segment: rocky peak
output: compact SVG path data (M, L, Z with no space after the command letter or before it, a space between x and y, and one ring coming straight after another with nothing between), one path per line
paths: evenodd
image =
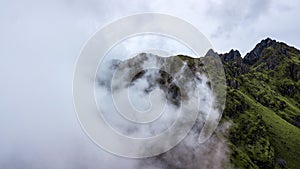
M242 58L240 52L237 50L232 50L234 49L230 50L230 52L224 54L220 54L220 59L221 57L222 62L230 62L235 61L242 60Z
M233 50L233 49L228 52L229 53L220 54L220 58L222 61L225 67L225 72L227 77L231 76L232 77L236 77L247 72L248 72L248 65L244 64L243 61L243 57L242 59L240 52L237 50ZM239 88L239 82L228 78L227 81L227 85L231 86L232 88L237 89Z
M269 38L263 40L259 43L258 43L252 51L246 54L246 56L244 58L244 63L249 64L247 65L252 65L257 61L263 56L262 54L263 50L271 46L275 47L274 46L278 43L276 41Z
M209 49L205 56L211 56L217 58L219 57L218 53L213 50L214 49Z

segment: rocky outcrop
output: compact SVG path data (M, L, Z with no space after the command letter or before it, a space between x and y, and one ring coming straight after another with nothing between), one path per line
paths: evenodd
M222 62L228 63L229 62L234 62L234 61L238 62L242 61L242 58L240 52L237 50L233 50L233 49L229 52L224 54L220 54L220 59L221 57Z
M252 65L256 63L256 61L257 61L263 56L262 51L263 53L263 50L271 46L275 46L277 42L276 41L269 38L268 38L264 40L263 40L255 46L255 47L251 52L247 53L243 60L245 64Z

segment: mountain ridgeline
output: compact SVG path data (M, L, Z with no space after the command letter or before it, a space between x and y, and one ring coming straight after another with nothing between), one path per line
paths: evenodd
M224 66L227 82L227 96L226 107L224 111L223 118L229 120L233 123L228 136L231 153L230 160L235 168L289 168L294 169L299 168L300 154L300 62L300 51L297 49L286 44L267 38L256 45L254 49L243 58L238 51L232 49L229 53L219 54Z
M206 83L219 95L217 99L221 104L223 97L226 102L221 121L217 129L209 141L206 144L193 146L182 144L186 146L178 146L169 151L157 157L146 160L145 164L153 165L158 164L159 168L189 168L194 169L195 165L200 168L227 168L250 169L270 169L274 168L278 169L283 168L295 169L300 168L300 66L300 50L283 43L268 38L263 40L255 46L253 50L242 57L238 50L232 50L227 53L221 54L217 54L213 50L209 50L205 57L195 58L183 55L172 56L167 58L164 58L153 55L152 58L158 63L163 62L170 63L167 68L179 70L186 64L193 74L201 73L207 75L214 75L215 71L206 72L210 70L214 70L218 67L224 68L226 78L223 83L221 76L209 77L210 82ZM169 100L175 105L179 104L178 98L185 93L179 93L175 83L173 86L172 80L165 72L159 71L157 77L151 82L157 82L159 87L165 92L170 94ZM122 63L118 61L119 65L124 67L138 70L142 63L150 62L146 54L139 55ZM175 64L171 59L179 59L185 62L184 64ZM143 70L132 79L135 80L146 74ZM210 61L209 70L205 69L207 61ZM221 59L222 63L218 64L213 59ZM223 91L227 91L226 97L222 95ZM226 82L226 90L224 87Z
M230 164L224 168L253 169L261 169L284 168L295 169L299 168L300 160L300 59L300 50L283 43L268 38L263 40L255 46L253 50L248 53L243 58L237 49L224 54L218 54L211 50L207 52L207 56L220 57L223 64L226 78L227 87L226 104L220 124L230 122L231 124L229 131L223 133L227 141L228 146L230 150L228 156ZM177 55L193 70L201 65L202 58L192 58L187 56Z
M211 50L205 56L219 57L222 61L225 73L227 86L226 104L220 125L229 121L231 124L229 131L223 133L226 137L229 149L230 149L227 168L250 169L259 169L284 168L295 169L299 168L300 154L300 54L299 50L284 43L267 38L263 40L255 46L253 50L248 53L243 58L237 49L224 54L218 54ZM178 57L187 63L191 70L196 70L202 66L203 58L193 58L186 56L178 55ZM217 79L210 79L213 81Z
M222 121L229 121L233 124L226 136L230 150L230 165L234 168L259 169L284 168L295 169L299 168L300 154L300 70L300 50L283 43L268 38L263 40L255 46L253 50L248 53L243 58L238 50L232 50L227 53L218 55L222 61L224 68L226 77L227 89L226 106L223 114ZM217 54L210 50L207 55L216 56Z

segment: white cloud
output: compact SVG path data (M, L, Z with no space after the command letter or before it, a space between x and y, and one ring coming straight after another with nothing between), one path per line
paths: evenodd
M212 42L217 51L225 52L233 48L239 49L244 53L252 49L257 42L268 36L288 43L300 48L300 13L300 2L296 0L292 1L247 1L243 4L239 1L222 2L216 0L211 2L207 0L201 1L192 0L184 1L161 1L157 0L147 1L136 0L132 1L89 0L41 1L25 1L17 0L13 1L3 0L0 4L0 55L1 59L0 66L0 75L1 79L0 90L1 95L0 102L0 133L1 137L0 152L0 167L23 168L43 168L47 165L56 165L55 168L65 168L72 161L77 166L86 165L79 161L90 163L95 162L95 165L103 164L118 168L118 164L126 166L133 165L124 159L120 159L120 163L112 164L107 160L115 157L99 149L89 140L81 129L77 121L72 102L72 80L74 65L81 48L92 34L103 25L123 16L141 12L159 12L176 16L188 21L200 29Z

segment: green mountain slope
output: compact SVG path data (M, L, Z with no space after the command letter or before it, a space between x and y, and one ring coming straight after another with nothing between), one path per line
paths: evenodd
M297 49L286 44L267 38L256 45L255 48L244 57L236 50L232 50L227 53L218 55L210 49L205 57L193 58L183 55L179 55L165 58L151 54L147 54L143 53L136 57L125 61L122 65L126 68L132 68L137 70L131 72L136 72L140 68L142 63L148 61L148 55L160 62L164 62L169 63L165 66L172 71L180 70L184 64L180 62L173 62L179 58L187 64L193 74L203 73L210 77L211 82L206 84L218 94L217 103L222 103L225 98L224 84L226 79L227 86L226 104L220 125L212 137L219 138L218 141L212 141L202 145L192 145L187 144L189 148L178 146L167 152L157 157L146 160L146 164L157 165L156 168L198 168L198 165L204 164L199 168L227 168L229 167L241 169L278 169L282 168L295 169L300 169L300 51ZM172 79L165 75L167 74L160 71L159 76L156 80L159 84L160 88L170 93L172 97L167 97L173 104L178 105L179 88L174 85L170 85ZM221 71L214 71L218 68L224 69L226 78L225 80L223 76L214 76ZM221 154L213 150L218 149L217 142L221 143L222 150ZM141 71L132 79L140 78L145 72ZM217 62L219 56L223 64ZM225 130L222 126L228 126ZM229 153L226 152L229 146Z
M220 55L225 67L226 76L228 85L227 102L223 118L233 122L233 126L230 131L229 139L231 150L231 161L236 168L289 168L293 169L300 168L300 107L300 51L283 43L277 42L268 38L260 42L252 51L242 58L238 51L232 50L228 53Z

